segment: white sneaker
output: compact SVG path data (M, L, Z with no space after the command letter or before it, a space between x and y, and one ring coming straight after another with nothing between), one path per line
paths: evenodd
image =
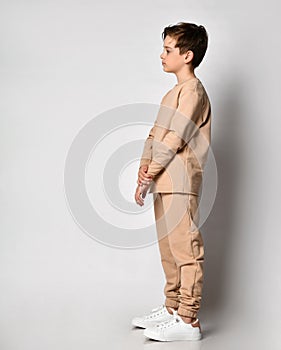
M144 328L151 327L158 324L159 323L173 319L173 315L169 313L165 305L163 305L163 304L152 310L149 314L139 317L134 317L132 321L132 325L137 327ZM171 308L172 312L176 311Z
M189 340L200 340L202 337L200 324L198 317L194 322L189 324L185 323L179 315L177 315L177 311L173 311L172 319L165 322L160 323L154 326L148 328L144 330L144 335L148 338L155 340L162 341L168 341Z

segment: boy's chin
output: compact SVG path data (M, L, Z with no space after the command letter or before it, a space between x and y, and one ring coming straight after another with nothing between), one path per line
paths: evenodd
M168 67L164 65L163 68L164 71L166 72L173 73L173 70L170 70Z

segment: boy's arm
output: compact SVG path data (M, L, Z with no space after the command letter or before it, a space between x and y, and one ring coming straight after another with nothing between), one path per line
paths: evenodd
M168 132L162 141L155 144L151 162L148 168L147 175L155 176L170 162L177 152L181 148L188 143L203 121L202 114L202 97L196 89L191 89L187 87L182 90L179 96L179 101L178 106L171 121L171 124Z
M155 130L155 124L150 130L149 135L146 140L144 144L144 147L140 162L139 167L139 168L144 165L149 165L151 161L152 157L152 143L154 138Z

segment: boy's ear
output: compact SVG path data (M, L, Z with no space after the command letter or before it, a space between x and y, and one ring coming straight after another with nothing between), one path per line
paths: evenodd
M185 58L185 63L187 63L191 62L194 56L194 55L193 51L189 50L185 53L184 60Z

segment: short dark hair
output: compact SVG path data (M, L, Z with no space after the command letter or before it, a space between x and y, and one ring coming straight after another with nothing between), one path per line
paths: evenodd
M170 25L164 28L164 30L162 33L162 39L165 39L167 35L171 37L177 41L175 47L179 47L179 51L181 55L185 53L189 50L193 51L194 56L191 63L194 69L199 66L205 55L207 49L208 43L208 35L206 30L203 25L198 25L191 23L180 22L175 25Z

